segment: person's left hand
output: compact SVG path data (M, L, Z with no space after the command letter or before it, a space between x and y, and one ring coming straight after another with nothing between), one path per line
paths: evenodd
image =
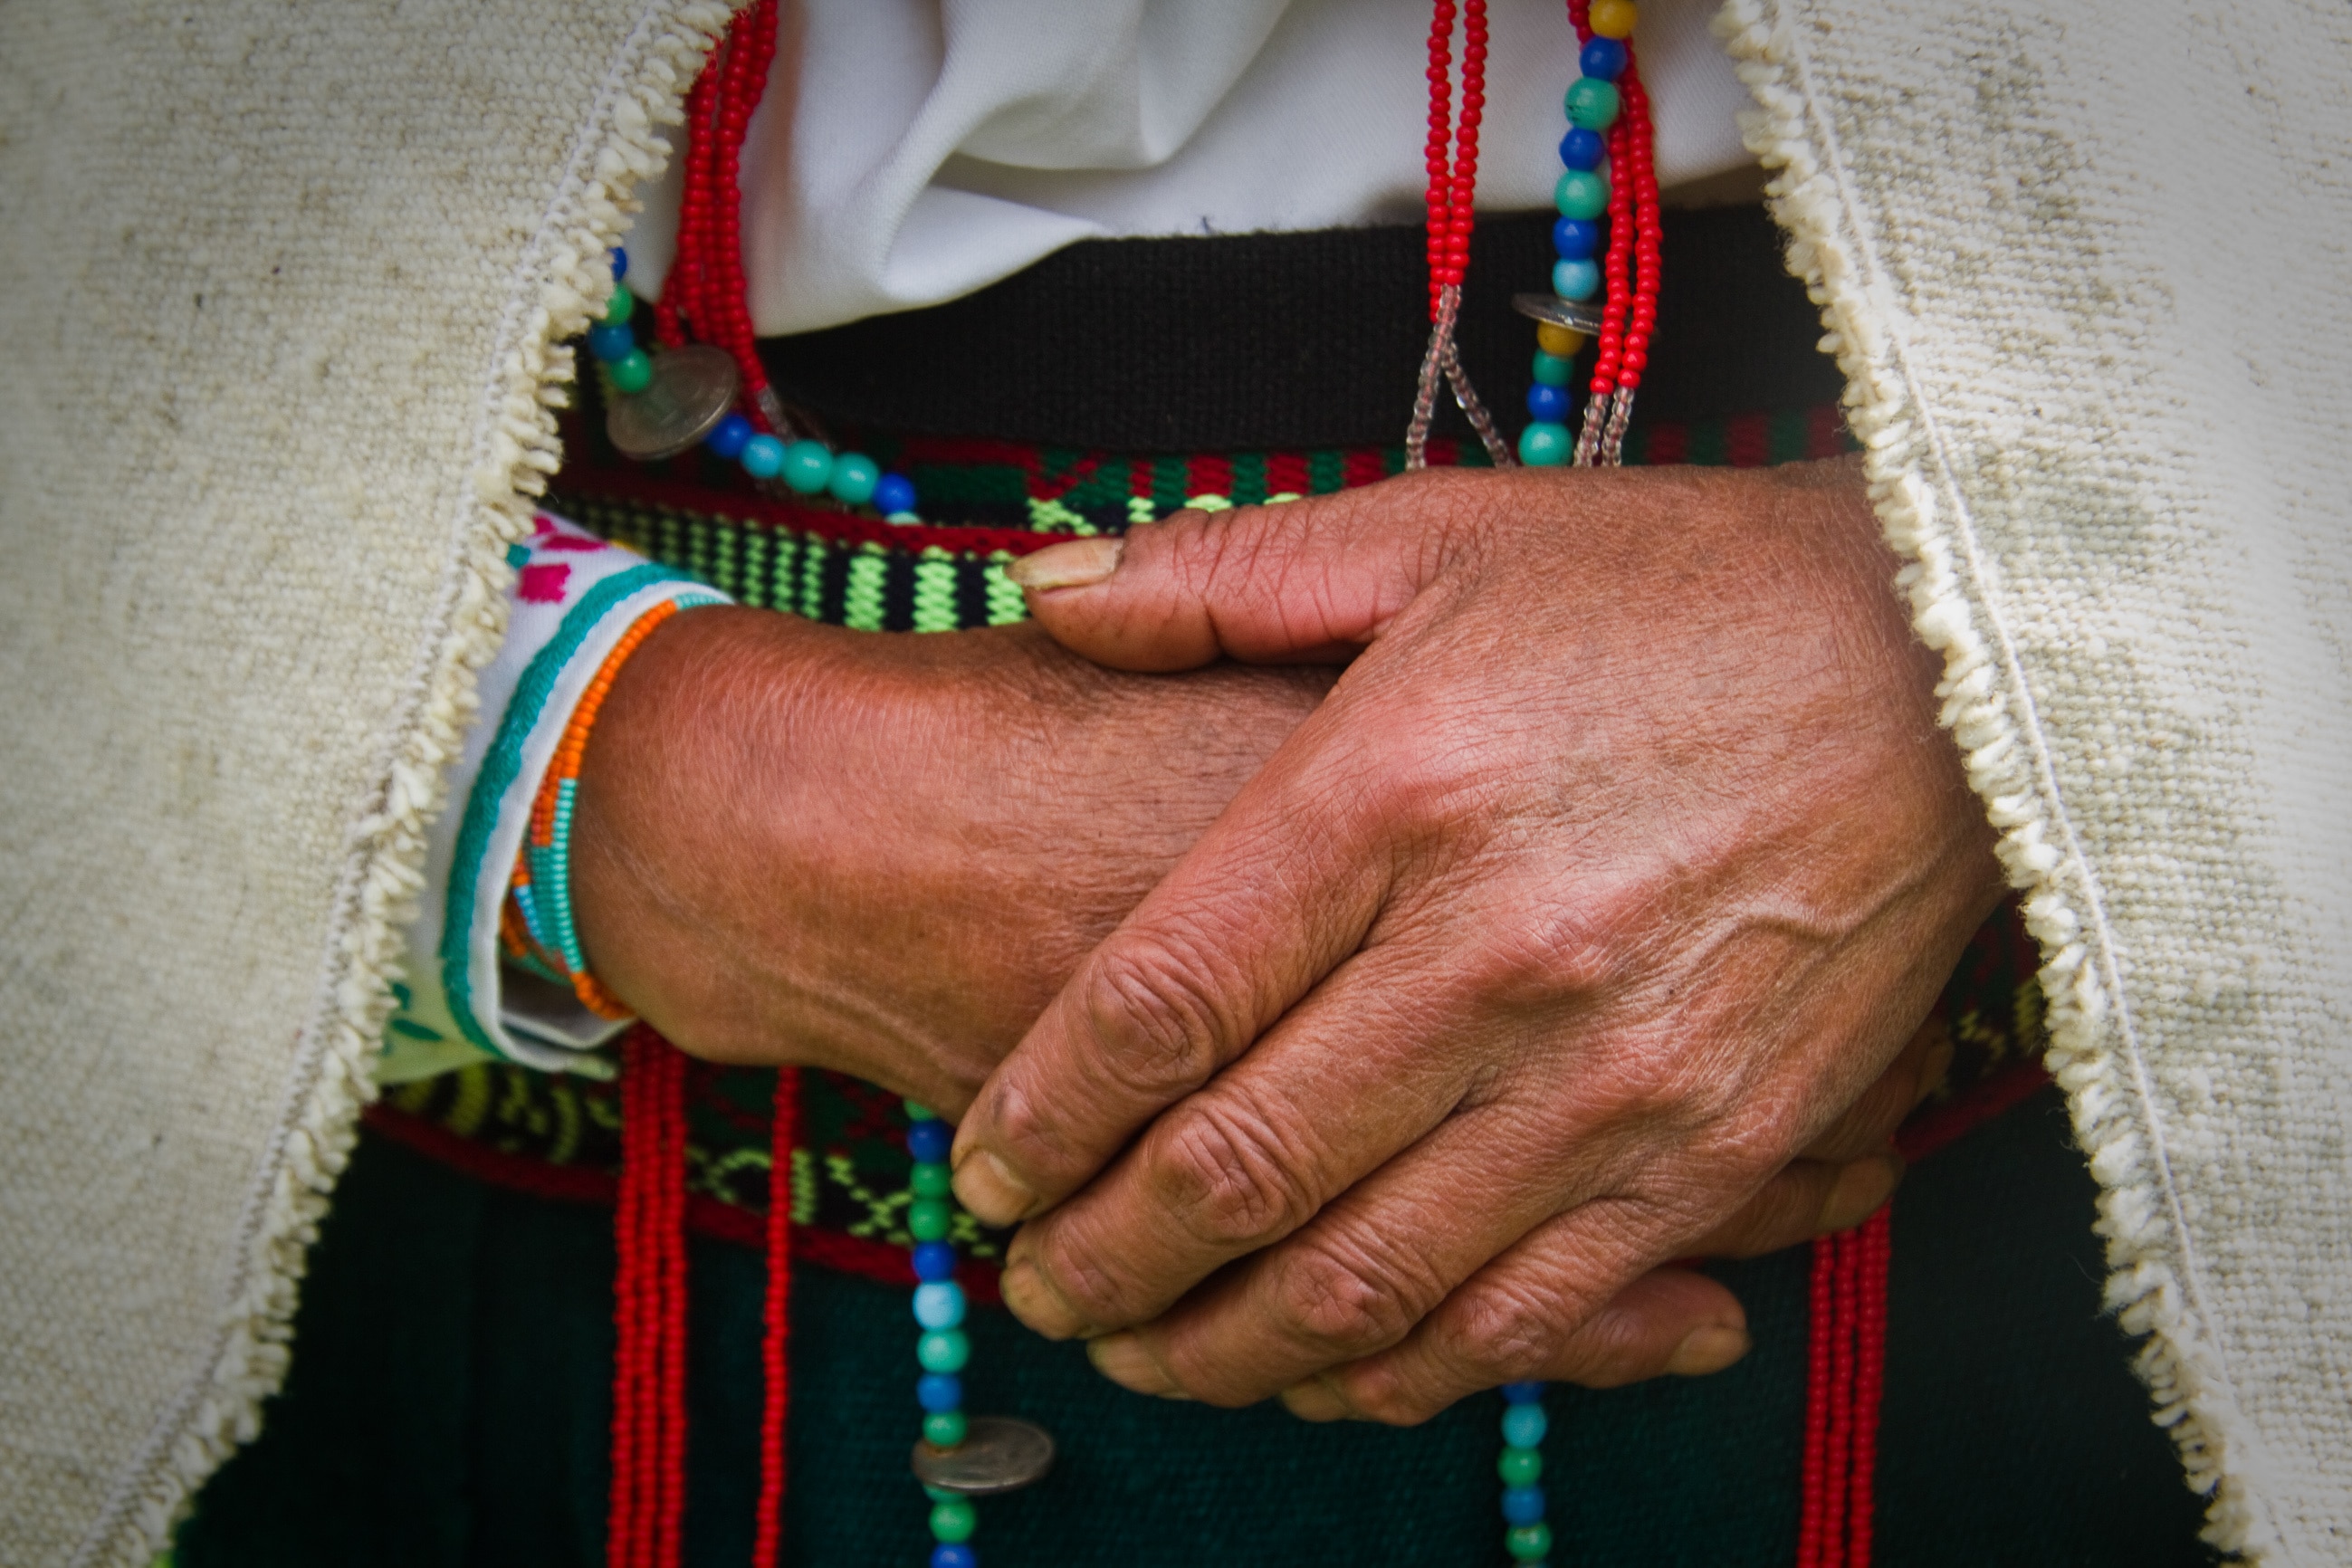
M1793 1159L1808 1149L1886 1136L1919 1076L1895 1060L2001 885L1990 828L1937 721L1937 658L1911 637L1857 469L1843 462L1770 471L1428 473L1317 501L1201 516L1030 556L1022 572L1038 620L1070 647L1120 668L1356 655L1336 688L1171 875L1090 958L979 1095L954 1147L958 1194L985 1221L1027 1220L1003 1275L1007 1303L1045 1333L1093 1336L1096 1364L1130 1388L1240 1405L1279 1391L1300 1415L1416 1422L1475 1389L1518 1378L1572 1376L1607 1303L1638 1279L1721 1291L1715 1282L1654 1266L1704 1249L1782 1245L1868 1212L1894 1184Z

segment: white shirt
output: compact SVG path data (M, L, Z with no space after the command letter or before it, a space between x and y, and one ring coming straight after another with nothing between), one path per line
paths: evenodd
M807 0L786 13L772 79L744 147L745 258L753 325L761 334L796 332L950 300L1004 278L1082 238L1293 230L1418 221L1425 182L1427 0ZM1558 176L1562 92L1579 76L1576 41L1561 0L1491 0L1487 101L1481 135L1477 206L1499 212L1542 208ZM1749 164L1735 119L1750 100L1706 29L1716 0L1647 0L1633 41L1653 102L1659 181L1666 188ZM656 296L671 254L679 188L673 164L629 239L632 282Z

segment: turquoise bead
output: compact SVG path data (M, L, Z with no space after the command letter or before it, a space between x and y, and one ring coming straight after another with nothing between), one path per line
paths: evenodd
M1517 454L1522 464L1531 468L1561 466L1567 463L1571 454L1572 442L1566 426L1556 422L1538 420L1530 422L1521 434L1517 446Z
M908 1213L908 1226L910 1234L916 1241L933 1241L947 1238L951 1222L951 1213L948 1203L941 1198L918 1197L910 1202Z
M1533 358L1532 366L1533 380L1541 384L1554 386L1564 386L1569 384L1571 371L1571 360L1538 350Z
M1548 1429L1548 1419L1542 1406L1535 1405L1517 1405L1507 1407L1502 1418L1501 1428L1505 1444L1511 1447L1534 1448L1540 1444Z
M920 1283L913 1293L913 1313L918 1322L926 1330L946 1330L958 1328L965 1319L966 1299L960 1286L951 1281Z
M946 1164L933 1162L918 1162L910 1167L909 1188L918 1198L946 1198L951 1190L951 1172Z
M633 349L626 354L610 363L609 372L613 385L619 394L631 395L643 391L651 381L652 366L650 359L642 349Z
M1601 216L1607 210L1609 193L1608 180L1598 172L1572 170L1564 171L1555 186L1555 205L1560 216L1579 220L1591 220Z
M782 476L786 485L797 494L814 495L826 488L835 466L834 455L821 442L803 440L793 443L785 448Z
M929 1518L929 1527L936 1541L950 1543L959 1543L970 1539L976 1528L976 1513L971 1500L960 1496L951 1496L934 1502Z
M880 477L880 471L873 460L859 453L844 453L835 458L827 487L835 498L848 505L858 506L866 504L871 499Z
M786 447L773 436L761 434L751 437L745 443L739 455L739 460L747 473L756 479L772 479L781 471Z
M951 1448L962 1443L968 1434L968 1420L961 1410L930 1414L922 1422L923 1439L938 1447Z
M1541 1478L1543 1464L1540 1451L1532 1447L1505 1447L1496 1466L1499 1477L1507 1487L1522 1487L1535 1484Z
M1553 292L1563 300L1578 301L1591 299L1600 289L1601 276L1598 264L1591 258L1564 258L1556 262L1552 273Z
M1505 1549L1515 1561L1525 1563L1538 1563L1549 1554L1552 1542L1551 1530L1548 1523L1538 1522L1509 1529L1505 1534Z
M1605 131L1614 123L1620 112L1621 94L1615 82L1591 77L1581 77L1566 90L1563 106L1571 125L1589 130Z
M629 321L633 316L635 302L633 291L624 283L616 283L602 319L604 324L617 325Z
M926 1372L943 1373L959 1373L969 1362L970 1349L968 1338L960 1329L950 1328L926 1331L918 1342L917 1360Z

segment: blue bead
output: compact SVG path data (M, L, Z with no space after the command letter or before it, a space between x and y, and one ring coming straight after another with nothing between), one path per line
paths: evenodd
M942 1330L959 1327L964 1320L966 1308L964 1294L960 1286L950 1281L920 1283L914 1290L912 1305L913 1315L919 1325L928 1330Z
M1556 219L1552 231L1552 240L1557 257L1565 259L1589 258L1599 253L1601 243L1601 226L1597 221L1563 217Z
M1618 39L1597 36L1583 46L1579 58L1582 75L1614 82L1621 77L1627 62L1627 51L1623 43Z
M929 1120L912 1123L908 1134L909 1155L918 1163L934 1163L946 1162L952 1143L952 1130L944 1121Z
M705 438L705 446L714 455L723 460L731 461L737 459L754 433L750 421L740 414L728 414Z
M590 328L588 333L588 346L593 356L602 363L612 363L625 357L635 349L636 345L633 329L627 323L600 323Z
M1508 1488L1502 1493L1501 1507L1504 1519L1510 1524L1517 1526L1533 1524L1544 1519L1546 1507L1544 1491L1538 1485Z
M1529 468L1560 466L1567 463L1571 454L1571 441L1564 423L1538 420L1530 423L1522 432L1517 447L1520 462ZM1527 1408L1540 1408L1533 1406L1511 1406L1512 1411Z
M952 1374L929 1373L919 1378L916 1390L919 1405L928 1413L940 1413L960 1409L962 1404L962 1394L960 1378Z
M884 472L877 481L872 497L873 506L886 517L917 509L917 490L912 481L903 475L894 472Z
M1548 1429L1548 1419L1544 1408L1538 1404L1507 1405L1502 1418L1501 1428L1505 1444L1509 1447L1532 1448L1539 1445Z
M952 1244L943 1241L920 1242L912 1248L913 1266L919 1279L927 1282L945 1281L952 1278L955 1267L955 1257Z
M614 247L611 252L613 275L616 282L625 278L628 268L628 257L625 247Z
M976 1552L966 1542L940 1542L935 1544L929 1561L929 1568L978 1568L979 1560Z
M1561 299L1575 301L1589 300L1599 291L1601 279L1598 263L1588 258L1560 260L1555 263L1552 274L1553 291Z
M1531 417L1539 422L1564 423L1570 407L1570 398L1566 389L1538 383L1531 385L1527 397L1527 408Z
M1564 167L1570 170L1588 172L1597 168L1606 153L1606 141L1600 132L1580 126L1571 127L1559 142L1559 157Z
M1536 1403L1543 1397L1546 1386L1542 1381L1528 1380L1503 1384L1499 1392L1507 1404L1517 1405Z

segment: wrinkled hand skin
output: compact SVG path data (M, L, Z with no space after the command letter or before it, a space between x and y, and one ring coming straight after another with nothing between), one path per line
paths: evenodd
M1718 1283L1663 1261L1777 1246L1863 1217L1890 1192L1899 1164L1866 1158L1940 1068L1916 1032L1968 938L2000 896L1992 837L1937 716L1937 660L1914 639L1855 465L1844 461L1768 470L1430 471L1328 499L1177 520L1131 533L1108 576L1089 584L1113 552L1095 542L1029 558L1033 611L1066 646L1119 668L1186 669L1217 659L1352 658L1334 689L1177 867L1084 963L963 1117L954 1153L959 1194L987 1220L1026 1219L1003 1278L1007 1302L1042 1332L1089 1336L1097 1367L1135 1390L1237 1405L1279 1393L1300 1415L1416 1423L1472 1391L1526 1376L1606 1383L1640 1371L1706 1372L1744 1349L1738 1306Z
M673 617L632 655L607 697L584 756L573 837L574 911L592 969L617 995L688 1052L721 1062L807 1064L848 1071L954 1115L1089 951L1139 901L1315 704L1330 681L1328 671L1223 668L1181 679L1117 674L1081 662L1029 627L929 637L862 635L751 609L710 607Z

